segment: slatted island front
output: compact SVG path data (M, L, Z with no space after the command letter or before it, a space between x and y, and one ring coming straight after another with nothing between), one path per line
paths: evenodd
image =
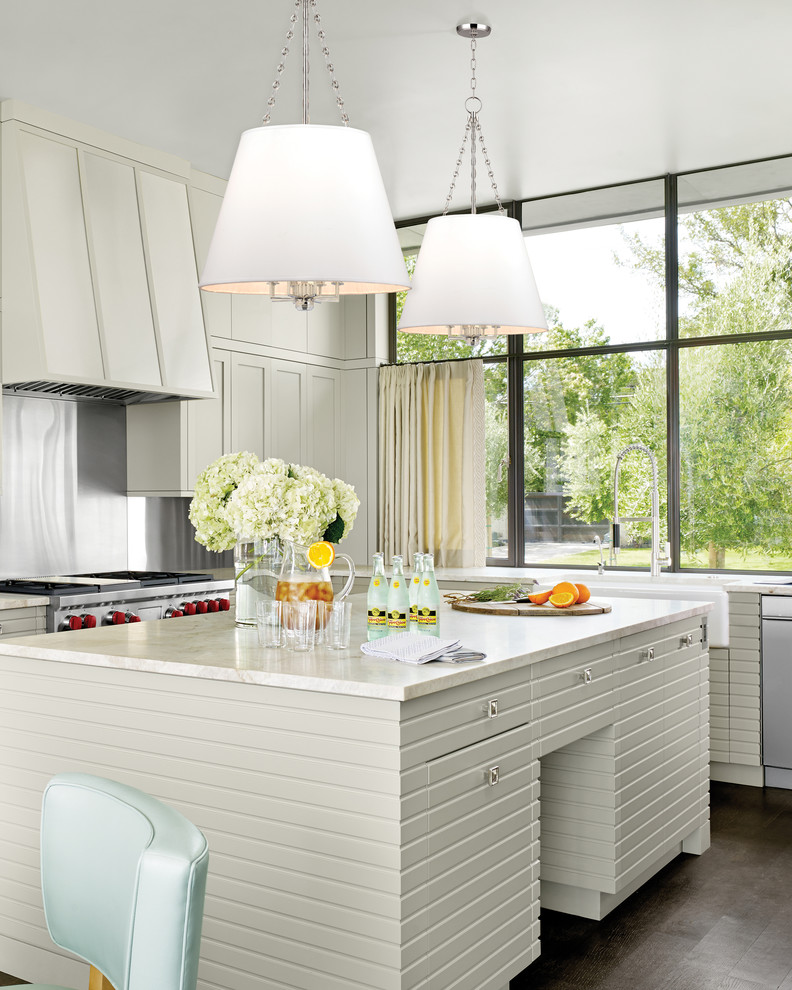
M483 663L411 665L363 657L364 600L354 596L353 646L347 651L300 654L259 648L254 630L234 627L232 616L220 614L0 641L0 969L30 981L80 986L88 968L52 945L46 933L38 884L38 821L42 787L55 772L77 770L113 777L172 803L206 832L211 855L198 990L501 990L539 954L539 905L599 919L679 852L702 853L708 846L708 676L705 603L616 599L609 614L559 619L469 615L443 610L442 631L488 654Z

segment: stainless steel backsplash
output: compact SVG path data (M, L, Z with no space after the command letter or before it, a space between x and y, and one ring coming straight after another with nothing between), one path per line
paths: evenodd
M193 540L193 530L187 516L189 499L126 498L126 436L124 407L120 405L7 395L3 395L3 493L0 497L0 577L70 574L100 569L208 569L231 566L231 554L211 554Z

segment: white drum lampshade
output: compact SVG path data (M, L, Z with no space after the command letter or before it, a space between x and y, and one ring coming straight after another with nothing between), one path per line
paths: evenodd
M411 286L369 133L349 127L299 124L253 128L243 132L199 286L208 291L288 295L288 282L340 283L339 293L395 292Z
M464 214L430 219L418 256L412 282L412 291L406 296L398 330L409 332L455 334L472 337L485 335L484 328L496 328L490 332L500 334L541 332L547 330L547 324L518 220L497 214Z

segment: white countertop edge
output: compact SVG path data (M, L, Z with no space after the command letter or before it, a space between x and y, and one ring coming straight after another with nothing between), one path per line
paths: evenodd
M706 613L713 608L710 602L683 603L669 600L667 614L628 620L621 629L610 627L572 640L534 649L521 654L462 665L435 662L424 665L408 665L389 660L364 656L356 646L339 652L333 661L358 660L371 670L370 665L401 666L409 670L410 681L406 683L390 683L386 681L343 678L242 667L159 660L136 655L90 652L45 645L50 636L38 636L36 645L26 645L27 637L0 643L0 654L54 662L216 680L402 702L475 681L555 657ZM284 651L257 649L256 656L263 662L282 662L287 659L309 657L313 654L289 654ZM598 617L563 617L551 621L573 624L596 621ZM520 617L497 617L498 622L523 622L538 621ZM90 636L93 629L79 633L53 634L69 636Z
M41 607L49 605L49 597L45 596L21 596L8 593L0 593L0 610L12 609L14 608Z

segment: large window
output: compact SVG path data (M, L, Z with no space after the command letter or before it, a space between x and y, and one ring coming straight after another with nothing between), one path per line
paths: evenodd
M792 158L783 158L511 204L522 225L550 332L471 344L417 335L396 335L397 361L483 356L486 371L488 551L490 562L520 566L596 566L601 556L620 567L649 566L652 468L644 452L630 452L620 464L619 515L624 521L619 555L610 547L616 454L637 443L651 450L657 465L663 543L671 544L671 569L792 571ZM412 224L400 231L408 260L418 251L423 225Z

